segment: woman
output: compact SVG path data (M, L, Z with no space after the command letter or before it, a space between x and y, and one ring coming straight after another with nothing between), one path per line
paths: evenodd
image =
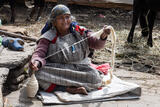
M91 67L89 59L87 57L89 53L89 48L98 49L103 48L104 45L106 41L108 35L110 34L110 30L105 27L103 32L100 37L100 40L95 37L90 37L91 32L83 28L82 28L73 22L72 22L70 9L64 5L56 5L52 10L49 18L49 22L52 24L52 28L50 29L42 35L38 41L38 45L35 51L32 56L32 58L30 62L30 69L33 71L37 71L36 74L39 84L41 88L48 92L51 92L57 90L66 91L70 93L72 93L87 94L89 90L90 91L95 90L102 86L102 82L101 73L97 70Z

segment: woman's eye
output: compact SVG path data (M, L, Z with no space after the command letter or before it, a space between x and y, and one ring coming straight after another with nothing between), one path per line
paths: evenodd
M64 17L67 19L68 19L71 17L69 16Z
M66 20L70 19L70 16L64 16L56 18L59 20L61 20L68 19Z

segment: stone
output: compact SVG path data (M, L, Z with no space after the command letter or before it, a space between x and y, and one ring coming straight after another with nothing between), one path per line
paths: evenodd
M3 106L3 101L2 88L3 82L5 81L5 77L8 75L9 69L7 68L0 68L0 106Z
M24 47L24 51L13 51L6 48L4 48L0 56L0 67L5 67L10 69L14 69L18 67L21 67L26 64L29 60L33 52L35 47L35 43L25 43Z

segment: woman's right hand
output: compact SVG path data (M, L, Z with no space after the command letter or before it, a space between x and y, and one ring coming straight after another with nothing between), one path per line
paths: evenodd
M29 63L29 68L33 71L38 71L39 70L38 65L41 63L39 61L35 60L31 60L30 65Z
M105 24L103 32L100 37L100 38L104 40L107 39L108 35L110 35L111 31L108 27L107 29L108 26L106 25Z

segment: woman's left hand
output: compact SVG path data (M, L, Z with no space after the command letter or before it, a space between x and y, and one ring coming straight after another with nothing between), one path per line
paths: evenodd
M107 39L108 35L112 32L111 31L108 27L107 29L107 25L105 25L104 28L103 32L100 37L102 40L103 40Z
M29 65L30 69L33 71L38 71L39 70L38 66L40 62L36 60L31 60L30 64Z

